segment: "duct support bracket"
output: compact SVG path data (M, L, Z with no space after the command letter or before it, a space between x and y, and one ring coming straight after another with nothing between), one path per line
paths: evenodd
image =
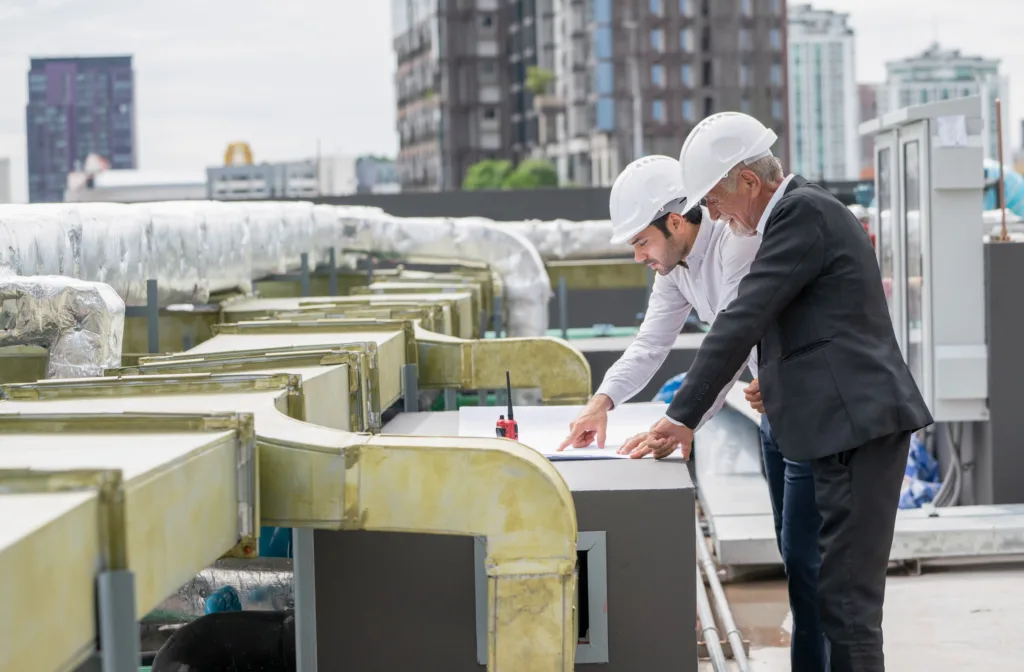
M130 571L121 569L102 572L97 578L100 654L103 672L135 672L139 669L140 653L137 619L135 612L135 597L134 574Z
M405 412L419 412L418 394L419 390L418 379L418 368L416 364L407 364L402 366L402 375L404 406Z

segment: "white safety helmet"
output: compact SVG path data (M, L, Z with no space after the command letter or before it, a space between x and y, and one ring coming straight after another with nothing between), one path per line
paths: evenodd
M680 212L680 207L685 200L682 176L679 162L669 156L653 155L635 160L626 167L617 178L611 190L609 206L612 225L611 244L619 244L628 241L656 220L669 212Z
M679 160L683 183L693 204L701 201L728 173L735 166L741 162L749 164L757 160L771 155L770 148L778 139L776 134L752 116L735 112L723 112L711 115L699 122L689 134L682 147Z

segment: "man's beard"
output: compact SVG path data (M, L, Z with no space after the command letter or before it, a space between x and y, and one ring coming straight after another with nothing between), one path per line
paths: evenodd
M727 222L730 229L736 235L744 237L751 237L755 236L757 232L756 229L752 229L745 226L734 219L730 218Z

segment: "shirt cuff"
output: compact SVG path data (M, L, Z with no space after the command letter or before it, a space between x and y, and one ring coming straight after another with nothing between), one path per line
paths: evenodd
M670 417L667 414L663 417L671 423L677 426L684 426L684 423L681 422L674 419Z

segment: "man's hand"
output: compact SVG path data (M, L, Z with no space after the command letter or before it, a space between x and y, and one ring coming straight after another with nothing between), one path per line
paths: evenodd
M765 412L759 387L759 381L755 378L748 386L744 388L744 393L746 399L753 409L762 414Z
M574 448L584 448L590 445L596 438L597 447L603 449L605 444L607 420L607 413L612 405L611 399L602 393L593 397L570 425L570 433L556 451L562 451L570 445Z
M673 453L677 448L681 447L684 459L688 459L692 447L693 431L685 426L677 425L665 419L661 419L653 426L649 432L636 435L626 442L619 452L623 454L628 454L632 459L642 458L651 453L655 459L661 459Z

